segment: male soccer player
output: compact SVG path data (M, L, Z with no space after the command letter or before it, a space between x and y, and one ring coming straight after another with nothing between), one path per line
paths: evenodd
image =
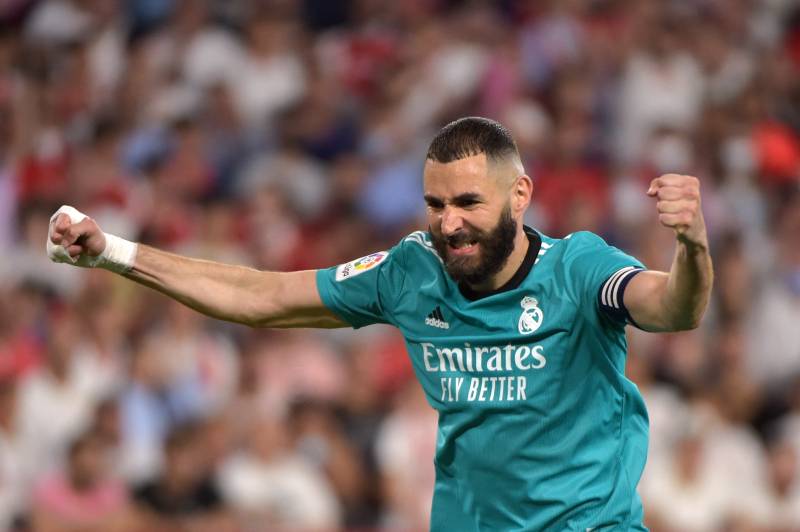
M710 298L712 270L697 178L670 174L653 179L647 194L655 198L660 222L676 232L676 250L670 273L646 271L641 263L588 232L578 232L557 240L521 224L534 192L513 139L504 127L489 119L469 117L445 126L431 142L424 168L424 196L428 213L429 231L412 233L392 248L329 269L285 273L267 272L178 256L103 233L94 221L68 206L53 215L47 248L52 260L106 268L159 291L209 316L254 326L275 327L360 327L374 323L390 323L402 330L416 374L439 418L431 531L531 531L644 530L642 506L635 490L646 460L648 422L645 406L636 386L624 377L626 323L651 331L675 331L696 327Z

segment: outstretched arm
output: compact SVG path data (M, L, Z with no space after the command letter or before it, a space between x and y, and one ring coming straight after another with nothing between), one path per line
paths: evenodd
M123 275L132 280L155 289L206 315L220 319L260 327L318 327L331 328L348 326L330 312L323 304L317 291L316 272L311 270L284 273L259 271L251 268L231 265L179 256L147 246L140 245L133 268Z
M676 331L697 328L709 302L713 280L713 272L706 231L701 209L699 180L691 176L667 174L653 180L647 193L656 198L660 223L675 230L676 238L676 249L669 273L652 271L641 272L630 281L624 294L624 302L633 320L644 329L654 331Z
M348 326L324 306L317 291L316 271L280 272L263 272L255 269L180 256L143 245L134 245L103 233L95 221L87 217L80 219L73 214L61 213L54 217L50 226L49 242L62 248L61 259L50 251L51 258L63 262L70 262L82 266L100 266L115 271L136 282L154 289L210 317L257 327L312 327L332 328ZM116 245L125 249L122 254L107 256Z

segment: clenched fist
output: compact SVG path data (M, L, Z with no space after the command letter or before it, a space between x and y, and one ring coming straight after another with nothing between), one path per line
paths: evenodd
M99 256L106 247L105 235L94 220L78 212L68 212L62 207L51 219L48 236L51 243L62 248L55 251L59 258L68 259L74 263L84 255L89 258ZM89 264L77 264L85 267Z
M64 262L84 267L101 267L120 273L128 271L133 265L137 249L137 245L114 235L104 233L95 221L73 207L63 206L51 217L46 246L48 257L55 262Z
M653 180L647 192L648 195L657 199L657 207L660 223L675 230L678 240L687 243L707 247L707 240L706 229L701 208L700 182L696 177L676 174L665 174Z

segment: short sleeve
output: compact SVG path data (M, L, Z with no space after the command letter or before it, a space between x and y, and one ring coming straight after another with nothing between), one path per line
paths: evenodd
M380 251L335 267L317 270L317 284L319 293L324 305L335 314L353 327L358 328L377 323L393 323L393 308L405 281L405 269L401 259L402 252L398 246L388 251Z
M571 273L578 289L578 296L585 308L591 308L620 326L630 322L635 325L624 305L623 296L627 285L634 276L646 268L640 261L617 248L609 245L600 237L587 231L573 234L571 245Z

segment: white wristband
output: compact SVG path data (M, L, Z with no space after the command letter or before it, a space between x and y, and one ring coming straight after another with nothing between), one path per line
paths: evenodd
M70 256L63 246L52 243L48 235L46 248L48 256L53 262L64 262L83 267L94 268L101 268L122 274L128 272L134 266L138 245L115 235L103 232L107 243L99 256L93 256L83 253L74 258ZM58 215L64 213L68 215L73 224L78 223L87 217L87 216L71 206L62 206L51 218L51 224Z
M102 258L96 266L121 274L126 273L133 268L138 248L137 243L129 241L115 235L103 232L106 239L106 245L99 258Z

